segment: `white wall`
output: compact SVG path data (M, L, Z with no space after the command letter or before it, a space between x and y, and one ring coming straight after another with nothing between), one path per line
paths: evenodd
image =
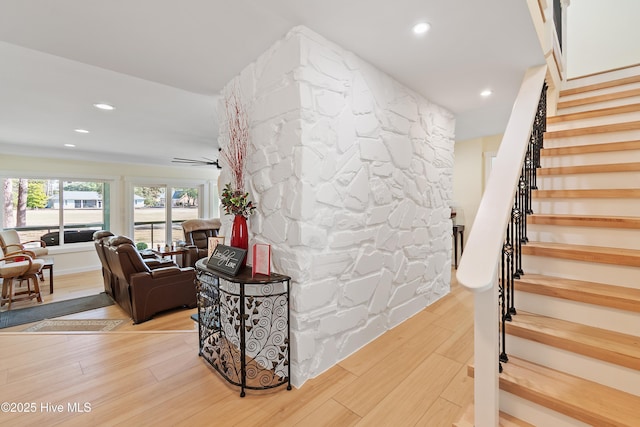
M203 216L217 215L217 182L218 170L207 167L202 168L188 167L169 167L115 163L96 162L45 158L1 155L0 160L0 178L22 176L37 178L42 177L66 179L103 179L111 182L111 231L116 234L129 235L133 226L130 210L131 184L161 184L169 182L186 186L205 183L205 193L203 197ZM65 274L100 269L100 264L93 243L87 243L48 248L55 261L54 274ZM215 207L212 201L216 199Z
M502 134L455 142L455 156L453 186L453 203L457 211L456 223L465 226L465 236L469 236L485 186L485 153L497 152L502 139Z
M454 119L451 113L429 102L364 61L304 27L296 27L230 83L225 91L235 86L240 88L252 122L251 132L252 144L248 165L250 195L257 201L258 213L249 219L251 243L258 241L272 244L275 270L293 277L291 308L292 346L292 382L297 386L321 373L386 331L449 292L451 256L451 224L449 213L452 192Z
M637 44L640 39L640 26L638 22L640 15L640 0L572 0L567 10L567 70L569 78L625 66L640 63L640 49Z

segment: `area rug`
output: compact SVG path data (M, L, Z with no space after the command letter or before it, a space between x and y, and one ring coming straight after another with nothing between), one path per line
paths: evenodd
M109 306L114 304L113 300L104 292L97 295L88 296L69 300L50 303L31 307L0 312L0 329L28 323L31 323L94 309Z
M42 321L24 330L23 332L66 332L70 331L77 332L95 332L112 331L121 325L125 321L121 319L114 320L96 319L51 319Z

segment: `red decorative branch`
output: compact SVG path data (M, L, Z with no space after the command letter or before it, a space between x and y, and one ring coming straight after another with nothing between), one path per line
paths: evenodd
M226 118L227 122L229 142L221 151L221 157L228 166L232 176L232 182L236 190L244 192L244 166L247 154L249 138L249 128L247 112L241 102L237 88L233 88L232 92L225 100Z

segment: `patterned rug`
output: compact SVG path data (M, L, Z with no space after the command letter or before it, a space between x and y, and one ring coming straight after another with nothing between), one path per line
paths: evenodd
M68 319L52 319L42 321L24 330L24 332L63 332L67 331L82 332L86 331L90 332L103 331L111 331L119 327L125 320L121 319L113 320L95 319Z

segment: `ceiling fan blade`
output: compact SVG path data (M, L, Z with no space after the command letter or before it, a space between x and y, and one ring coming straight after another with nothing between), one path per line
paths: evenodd
M206 160L190 159L174 157L172 161L174 163L189 164L195 166L204 166L211 165L215 166L219 169L221 169L221 167L218 162L217 160L207 159L209 158L203 158Z

